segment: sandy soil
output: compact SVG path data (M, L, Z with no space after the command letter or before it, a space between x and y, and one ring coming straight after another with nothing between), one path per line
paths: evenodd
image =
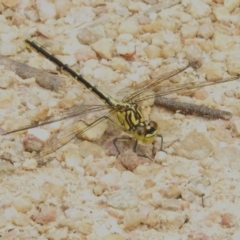
M165 152L157 150L152 162L132 152L132 145L128 142L120 144L121 153L118 157L111 140L124 134L110 122L104 121L48 156L39 157L47 144L54 151L59 141L50 146L49 137L54 136L59 139L80 129L83 125L74 125L76 118L6 135L0 136L0 239L44 239L129 240L162 239L181 240L190 239L199 240L240 239L239 215L240 201L239 179L240 136L239 80L206 87L180 95L172 93L169 98L231 112L226 119L215 119L189 115L152 105L154 99L144 102L143 115L155 121L164 140L163 148ZM50 118L54 120L76 111L88 112L94 104L104 104L92 93L45 58L24 44L25 39L35 40L97 87L117 99L122 98L130 91L153 80L161 79L164 74L183 67L193 60L200 62L199 67L191 67L163 83L165 93L169 85L203 81L214 82L240 74L240 0L157 1L153 0L138 1L66 0L47 1L39 0L2 0L0 4L1 14L0 19L0 114L1 134ZM88 123L108 110L104 108L101 112L81 115L81 119ZM153 146L140 145L138 151L150 155Z

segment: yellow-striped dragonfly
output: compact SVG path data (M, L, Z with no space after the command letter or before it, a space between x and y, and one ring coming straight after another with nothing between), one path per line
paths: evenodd
M151 98L160 97L174 93L183 93L193 89L197 89L206 86L232 81L238 79L239 75L221 79L213 82L202 81L200 82L192 82L165 87L159 87L160 84L166 80L182 72L191 67L194 67L197 63L196 61L192 61L187 65L174 71L168 72L160 76L160 78L152 81L144 86L127 92L123 98L119 101L118 101L101 91L68 66L62 62L38 43L30 40L26 40L27 44L55 64L61 69L65 71L100 98L104 103L104 105L81 105L73 108L65 112L58 117L49 118L36 124L30 125L11 131L5 133L2 135L7 135L13 133L49 124L57 121L61 121L70 118L76 118L75 122L70 124L64 129L64 133L60 134L53 134L44 144L43 148L40 153L40 157L45 156L55 151L73 139L77 135L85 132L106 119L110 120L112 122L123 131L129 134L131 136L123 139L135 139L133 150L135 153L138 141L145 143L153 143L158 135L163 142L162 136L158 134L158 126L156 122L149 120L150 121L145 120L139 106L140 102ZM102 111L104 112L93 121L87 124L81 119L83 115L92 112L99 112ZM119 154L120 153L116 144L118 138L115 138L114 144Z

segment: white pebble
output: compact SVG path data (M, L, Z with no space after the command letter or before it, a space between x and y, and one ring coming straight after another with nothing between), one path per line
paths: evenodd
M240 3L240 0L224 0L224 6L229 10L227 11L232 12L235 8L239 7Z
M17 45L11 42L1 42L0 47L0 55L7 56L15 55L17 52Z
M207 23L205 24L204 24L200 26L197 34L198 36L203 38L206 39L210 39L208 38L212 37L213 33L214 33L214 29L212 25L208 23Z
M22 165L22 168L26 170L32 170L36 169L38 164L36 160L37 159L26 159Z
M113 52L113 41L111 39L103 38L94 43L92 45L93 50L97 53L100 57L105 58L109 60L112 58Z
M118 41L122 43L126 43L130 42L133 38L133 35L128 33L122 33L124 34L120 34L117 39Z
M37 31L44 36L49 39L53 39L54 38L56 34L54 28L48 26L44 24L39 24L38 27Z
M65 162L67 167L71 169L82 165L82 159L80 155L78 150L74 149L70 149L72 148L68 149L68 151L64 153L65 157Z
M49 19L52 19L56 17L56 12L54 4L45 0L36 0L36 5L40 19L44 22Z
M119 75L110 68L108 67L104 67L104 66L100 68L96 68L93 72L93 77L97 80L108 82L115 82L119 79Z
M44 129L38 128L31 128L33 129L28 129L28 134L32 134L33 135L37 138L45 142L46 140L50 138L50 132Z
M215 16L218 21L228 21L230 20L230 16L229 12L227 8L223 6L221 6L216 8L215 8L213 12Z
M31 223L31 219L25 214L21 213L18 213L14 215L12 219L12 221L15 225L20 226L25 226L30 224Z
M235 75L239 75L240 73L240 57L238 53L233 56L229 56L227 60L227 71L230 73L228 74Z
M184 39L191 38L195 38L199 28L198 25L196 25L184 24L181 29L181 33Z
M121 33L128 33L134 35L132 36L136 36L139 33L140 29L140 27L136 19L132 18L128 18L128 19L123 20L120 25L118 29L118 32Z
M190 1L190 4L187 10L188 10L190 14L191 14L195 17L197 18L201 18L209 16L211 14L211 10L210 6L202 1L198 0L192 0L194 1Z
M215 32L214 35L213 39L214 47L218 50L226 50L230 48L234 45L234 41L232 37L228 35L217 32Z

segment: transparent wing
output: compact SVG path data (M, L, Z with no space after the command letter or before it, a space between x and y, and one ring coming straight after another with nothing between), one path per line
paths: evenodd
M217 84L227 82L233 81L239 79L240 75L236 75L238 76L234 76L226 78L219 79L218 81L210 82L202 82L204 81L198 82L193 82L181 84L178 84L174 86L165 87L161 87L159 91L156 93L151 93L151 92L148 94L145 93L143 97L139 95L134 99L138 102L152 98L157 97L165 96L170 94L173 93L184 93L189 91L190 90L197 89L203 87Z
M58 116L49 117L43 121L36 123L28 125L26 125L20 128L1 134L3 135L7 135L12 133L21 131L42 126L56 122L71 118L78 117L78 118L83 116L92 112L98 112L98 114L100 114L105 110L109 109L109 106L105 105L77 105L72 108L68 110L58 114Z
M46 156L47 155L55 151L63 146L73 139L76 135L81 134L85 132L98 124L115 113L115 110L111 110L110 112L99 117L94 121L89 124L87 124L81 120L79 120L74 123L69 123L64 129L64 130L59 133L53 134L44 144L43 150L40 153L40 157Z
M179 68L170 72L165 73L159 76L159 78L155 80L147 81L138 85L134 90L128 90L128 88L125 89L125 90L121 90L118 95L124 95L127 97L124 97L122 101L125 102L136 102L141 101L142 95L145 95L145 92L153 90L163 82L168 79L182 72L191 67L197 66L196 65L200 62L196 61L190 61L189 64L181 68Z

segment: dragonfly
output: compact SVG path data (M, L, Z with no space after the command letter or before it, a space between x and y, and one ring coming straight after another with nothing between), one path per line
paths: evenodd
M115 125L124 132L125 132L130 136L121 138L114 138L113 143L119 155L120 153L116 143L120 140L128 140L133 139L134 141L133 151L136 152L137 145L139 141L148 144L154 144L157 137L161 137L161 151L163 144L163 137L158 132L158 124L154 121L144 119L140 106L140 102L157 97L162 97L174 93L183 93L203 87L231 81L239 79L240 75L223 78L213 82L202 81L198 82L196 81L168 86L169 87L161 87L160 84L191 67L195 67L200 62L196 61L189 61L189 63L183 67L163 74L157 79L152 80L143 86L127 91L123 90L122 92L126 92L124 97L120 100L116 100L109 95L105 93L85 79L79 74L67 65L62 62L46 49L37 42L33 40L28 39L25 40L26 44L52 62L58 67L66 72L72 77L82 84L99 98L103 101L104 105L80 105L67 110L58 117L51 117L35 124L29 125L7 132L1 135L6 135L25 130L38 127L71 118L75 118L74 122L66 126L63 133L55 133L45 142L42 149L39 154L40 157L43 157L54 152L72 140L76 135L80 135L92 128L101 122L107 119L111 121ZM82 120L82 116L92 112L103 112L95 119L89 123L87 123ZM138 155L146 157L145 155Z

